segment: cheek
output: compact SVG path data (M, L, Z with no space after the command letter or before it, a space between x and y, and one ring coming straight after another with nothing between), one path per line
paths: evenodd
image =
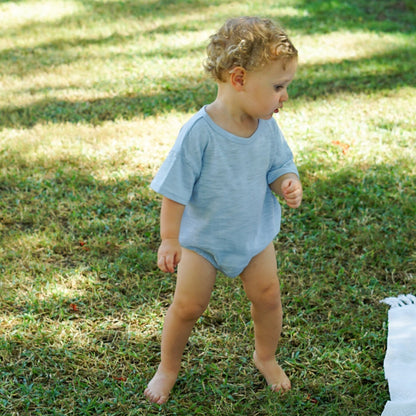
M275 105L281 101L281 94L273 94L273 95L270 99L269 101Z

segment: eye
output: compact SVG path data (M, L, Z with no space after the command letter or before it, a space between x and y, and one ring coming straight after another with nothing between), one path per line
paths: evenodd
M274 90L277 92L281 91L284 87L283 85L274 85Z

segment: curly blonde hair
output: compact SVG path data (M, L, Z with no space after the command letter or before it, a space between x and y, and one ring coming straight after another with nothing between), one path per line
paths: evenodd
M226 81L226 73L236 66L240 66L249 71L259 69L274 60L279 59L287 61L298 56L298 52L284 31L270 20L257 17L240 17L227 20L217 33L211 36L209 45L207 47L207 58L204 64L205 70L212 75L215 80L222 81Z

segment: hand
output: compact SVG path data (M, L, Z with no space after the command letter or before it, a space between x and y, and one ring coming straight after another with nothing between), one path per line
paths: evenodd
M303 193L302 185L299 179L291 177L283 180L281 186L282 194L288 206L292 208L298 208L301 204Z
M182 250L178 239L163 239L158 251L158 266L163 272L174 273L176 266L180 263Z

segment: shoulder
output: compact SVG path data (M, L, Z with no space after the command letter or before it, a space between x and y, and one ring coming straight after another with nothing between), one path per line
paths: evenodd
M273 118L267 120L260 120L259 128L260 128L261 135L266 142L267 143L274 148L276 148L287 145L285 138L282 132L275 119Z
M203 113L201 110L195 114L182 126L175 143L169 154L175 155L175 158L179 157L183 161L192 166L196 169L200 165L210 140L210 135L208 126Z
M204 116L204 112L200 110L189 119L182 127L178 135L177 141L175 144L175 148L201 147L205 147L207 143L208 139L208 125L206 120Z
M275 135L283 136L282 132L275 119L272 117L271 119L267 120L260 120L260 128L263 130L264 134L268 134Z

